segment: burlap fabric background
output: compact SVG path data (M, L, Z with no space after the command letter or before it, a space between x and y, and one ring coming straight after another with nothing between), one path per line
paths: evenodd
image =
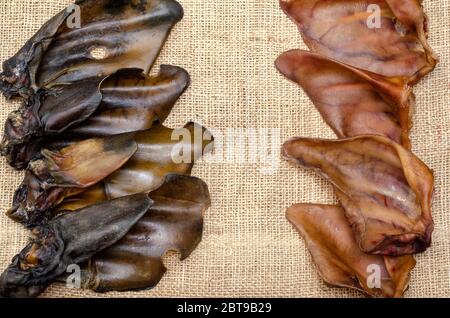
M284 218L286 207L298 202L334 203L335 199L330 187L313 173L296 168L284 162L275 173L265 175L260 172L261 165L229 163L203 163L196 166L193 174L202 178L210 185L213 202L205 217L206 224L203 242L187 261L181 262L173 255L166 258L168 272L156 289L147 292L98 294L68 289L62 285L54 285L42 296L49 297L95 297L99 296L148 297L340 297L358 296L354 292L326 287L315 272L302 240ZM279 128L281 132L279 143L296 135L334 138L332 132L323 122L310 101L300 89L280 76L272 64L278 55L288 49L304 47L296 28L279 9L277 0L222 0L216 1L180 0L186 12L184 19L177 25L169 39L157 64L170 63L186 68L192 76L192 85L176 106L168 122L171 127L178 127L190 120L196 120L207 126L222 131L228 127L243 128ZM416 87L417 108L412 136L414 150L436 173L436 191L433 209L436 226L432 248L418 258L418 264L413 272L410 288L406 295L410 297L437 297L450 296L450 198L448 194L450 171L450 112L450 70L450 0L429 0L424 3L430 18L430 43L442 59L439 67ZM0 0L0 61L14 54L31 35L49 18L69 4L71 0ZM0 212L0 266L2 270L27 241L27 233ZM0 165L0 201L2 212L10 206L14 190L20 182L22 174L14 172L2 159ZM0 117L2 123L15 105L0 98Z

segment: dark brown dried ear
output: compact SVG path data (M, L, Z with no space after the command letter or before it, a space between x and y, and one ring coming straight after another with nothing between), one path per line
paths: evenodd
M427 43L424 35L423 10L417 0L401 1L385 1L355 0L333 1L309 0L280 0L281 9L297 24L305 42L311 50L350 65L389 77L406 77L409 83L415 84L424 76L433 70L437 62L437 58ZM372 20L372 14L380 13L380 25L368 25ZM373 3L380 11L374 13L368 10ZM415 24L416 28L410 28L411 24ZM405 28L402 23L407 23Z
M48 213L50 219L62 213L74 211L105 201L109 200L109 199L105 191L104 182L100 182L95 185L78 194L71 196L65 198L62 203Z
M57 151L42 150L42 158L31 162L24 181L15 194L13 208L8 211L8 215L17 221L30 225L42 218L47 211L62 202L64 198L77 194L100 181L118 169L130 159L137 150L137 144L130 135L120 135L99 139L89 139L69 146Z
M0 90L8 99L19 95L26 98L37 92L36 83L36 73L42 58L52 41L59 28L70 14L67 10L63 10L58 14L44 24L38 32L30 39L26 43L13 57L3 62L3 71L0 75Z
M102 80L96 79L91 79L79 83L67 85L60 85L49 91L41 91L32 97L28 103L21 106L18 111L12 112L5 123L4 134L1 147L1 153L11 161L12 156L19 151L19 149L25 145L34 144L37 138L47 136L63 133L70 127L84 121L92 115L99 106L102 99L102 95L99 86ZM12 162L13 165L17 166L18 162Z
M69 265L82 263L97 253L112 245L121 239L151 207L153 201L146 195L140 194L101 203L75 212L62 215L46 224L36 228L33 231L34 238L13 260L11 264L0 277L0 297L36 297L55 279L66 271Z
M149 129L156 120L164 121L170 113L174 105L189 84L189 74L183 69L175 66L163 65L158 75L150 77L144 74L138 69L123 69L102 81L95 79L69 85L61 85L36 96L31 104L10 115L5 127L5 132L1 152L15 168L23 168L33 156L32 152L38 150L39 139L44 139L43 143L56 139L55 134L59 135L63 132L67 140L72 136L88 138L107 136Z
M132 0L80 0L75 3L80 6L81 16L81 28L71 27L66 20L71 13L65 10L52 19L45 25L38 32L14 57L4 63L4 71L0 76L0 88L8 97L20 94L27 97L36 92L41 88L49 88L56 85L72 83L95 77L103 78L122 68L139 68L148 73L160 51L171 29L183 16L183 9L175 0L150 0L138 3Z
M138 150L126 164L96 185L80 193L67 197L51 214L56 214L62 211L69 211L90 205L100 201L140 193L148 193L160 187L168 174L190 175L192 167L198 159L212 150L213 142L213 137L205 128L193 123L189 123L180 129L169 129L158 123L148 130L134 134L134 138L138 145Z
M161 259L167 251L171 250L179 252L182 260L189 256L201 240L203 228L203 213L210 205L210 198L207 186L204 182L196 178L178 175L169 175L162 187L150 194L154 204L141 220L136 224L126 236L117 243L94 256L85 266L83 272L83 287L99 292L132 290L152 288L159 282L166 270Z
M53 150L57 150L75 143L87 139L85 138L78 138L74 136L63 134L57 134L49 136L33 138L30 142L22 144L15 145L8 149L7 153L2 153L2 155L5 155L8 162L12 167L18 170L26 169L29 164L32 160L40 157L40 151L43 149Z
M277 69L288 78L300 85L311 99L326 122L333 130L339 138L353 137L358 135L371 134L383 135L401 144L406 148L410 149L409 132L412 125L411 120L411 110L414 105L414 94L403 78L388 78L334 61L317 54L299 50L292 50L281 55L276 62Z
M109 198L115 198L130 194L153 191L162 185L165 179L168 174L179 174L186 175L190 174L194 163L205 154L212 150L213 138L207 129L194 123L188 123L184 128L178 129L169 129L160 124L156 124L149 130L137 133L135 139L138 145L138 149L136 153L123 167L104 180L106 192Z
M12 112L5 123L4 134L1 149L2 155L11 159L13 153L17 153L19 148L27 144L33 144L36 140L39 137L62 133L70 127L86 120L99 107L102 97L99 87L101 80L93 79L70 85L62 85L57 87L51 91L41 92L33 96L29 103L21 106L18 111ZM15 165L18 163L11 162Z
M102 103L98 110L86 121L74 128L70 129L69 133L74 134L78 134L97 137L101 136L118 134L135 131L142 131L151 128L154 122L158 120L162 122L167 118L176 102L189 84L190 80L189 74L183 69L175 66L165 65L161 65L159 75L149 77L142 73L142 70L136 69L129 69L121 70L108 78L101 84L101 91L103 96Z
M338 287L345 287L355 289L373 297L402 297L407 288L411 271L415 265L415 259L411 256L389 257L365 254L359 248L354 238L352 230L341 207L324 205L297 204L288 209L286 216L301 234L310 253L320 275L327 284Z
M341 140L328 140L301 138L292 139L284 144L283 151L285 158L305 167L313 169L333 184L348 219L355 233L357 242L362 251L367 253L393 256L423 252L430 245L433 226L431 207L434 185L433 173L426 165L410 152L398 144L384 137L371 135Z

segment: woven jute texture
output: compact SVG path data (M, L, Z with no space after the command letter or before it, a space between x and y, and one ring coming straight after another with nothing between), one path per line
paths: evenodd
M263 163L240 163L236 160L198 163L192 174L205 180L209 185L212 196L212 206L205 214L205 231L203 240L191 257L181 263L174 253L165 258L168 271L157 288L146 292L98 294L71 289L61 284L54 284L45 292L44 297L348 297L360 296L355 292L327 287L317 275L303 242L285 218L285 209L292 204L300 202L335 203L336 199L330 186L313 173L290 165L280 159L280 167L270 173L262 173ZM278 143L295 136L334 138L332 132L323 122L311 102L301 90L278 74L273 64L277 56L288 49L305 48L295 26L281 11L276 0L223 0L217 1L181 0L186 16L174 29L157 63L178 65L188 70L192 77L192 85L179 101L168 121L169 126L178 127L192 119L220 132L225 132L227 128L248 128L279 129ZM434 170L436 175L436 190L433 209L436 228L432 247L425 253L417 257L418 264L413 273L407 297L437 297L450 296L450 198L448 194L450 171L450 94L450 0L427 0L423 3L430 18L430 43L442 60L435 71L416 86L417 105L412 136L414 152ZM70 0L0 0L0 59L4 60L14 54L33 33L49 18L69 4ZM27 242L27 232L0 213L0 268L5 268L11 259ZM0 164L0 201L2 212L10 206L14 190L21 180L23 174L15 172L2 160ZM0 115L2 123L17 105L0 98Z

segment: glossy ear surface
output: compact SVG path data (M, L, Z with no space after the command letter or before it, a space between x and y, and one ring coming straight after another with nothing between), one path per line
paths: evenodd
M382 135L410 149L409 131L412 125L411 120L411 111L414 107L414 94L403 78L390 78L355 68L324 57L318 54L300 50L293 50L282 54L275 63L279 71L289 79L301 86L312 101L326 122L333 130L339 138L345 138L368 134Z
M138 3L133 0L78 0L75 6L67 8L51 19L31 38L17 54L3 64L3 72L0 76L0 90L8 97L19 95L28 97L42 88L49 88L56 85L73 83L95 77L103 78L122 68L139 68L148 73L166 40L171 29L183 16L183 10L180 4L174 0L150 0Z
M412 18L423 16L423 10L417 0L405 1L378 1L374 3L368 0L323 1L319 0L280 0L281 8L297 25L307 46L313 51L344 63L382 75L392 77L405 77L409 83L414 84L427 74L433 70L437 62L437 58L427 43L424 34L424 26L412 29L408 27ZM407 22L407 27L402 26L402 22ZM403 12L407 6L409 13ZM395 2L403 3L391 6ZM415 3L413 7L409 7L411 3Z
M183 259L187 258L197 246L201 240L203 229L203 213L210 205L210 198L208 189L205 183L199 179L181 175L169 175L163 185L157 190L149 194L154 204L147 214L143 217L123 239L113 246L94 256L84 269L84 287L100 292L148 289L154 287L160 280L166 271L162 258L167 251L178 251Z
M137 151L137 145L132 136L128 135L120 135L101 138L90 139L73 144L58 151L43 150L42 153L45 158L49 173L53 179L54 186L85 188L89 187L102 180L125 164Z
M108 177L105 181L106 191L109 197L114 198L135 193L150 192L161 186L168 174L176 174L189 175L195 162L212 149L213 136L202 126L192 123L187 124L184 128L178 129L171 129L157 123L150 129L136 134L135 139L138 145L138 149L135 155L120 169Z
M396 143L384 137L371 135L339 140L331 140L300 138L294 138L284 144L283 153L285 158L304 167L315 170L333 185L341 204L354 231L357 242L363 252L393 256L423 252L431 244L431 235L434 227L431 212L431 206L434 187L434 179L432 171L412 153Z
M167 118L176 102L189 84L190 80L189 74L183 69L178 67L166 65L162 65L159 74L152 76L147 76L138 69L124 69L117 72L109 77L101 85L102 101L100 108L87 120L72 128L70 132L74 134L78 134L90 136L104 136L144 130L150 129L156 121L163 121Z
M11 264L0 277L0 297L36 297L54 280L63 273L69 265L81 263L87 260L97 253L119 241L149 210L153 203L151 199L145 194L140 194L109 201L59 216L53 220L38 227L33 230L33 239L13 260Z
M171 28L183 17L183 10L180 4L173 0L149 0L136 5L136 1L94 0L80 1L81 28L71 28L65 24L61 25L49 48L42 59L37 82L40 87L83 80L92 77L105 77L122 68L139 68L148 73L166 40Z
M415 261L412 256L388 257L366 254L360 250L354 238L352 230L341 207L325 205L298 204L289 208L286 215L288 219L300 233L304 240L319 273L326 283L338 287L345 287L358 290L373 297L402 297L404 292L407 288L411 271L415 265ZM379 281L373 284L371 277L375 274Z

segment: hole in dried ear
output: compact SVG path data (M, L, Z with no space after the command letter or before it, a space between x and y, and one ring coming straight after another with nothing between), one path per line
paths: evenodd
M107 51L106 49L102 47L97 47L99 48L95 48L90 51L90 54L92 58L99 60L103 59L107 57Z

